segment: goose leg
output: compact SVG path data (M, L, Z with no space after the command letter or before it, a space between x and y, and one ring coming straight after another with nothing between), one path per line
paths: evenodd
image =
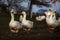
M32 29L30 28L27 30L30 31Z
M19 32L18 28L16 31L15 29L15 33L18 33Z
M23 30L26 31L30 31L31 29L30 28L28 29L24 28Z
M16 33L19 31L17 28L10 28L11 32Z
M51 28L49 32L52 33L54 33L54 28Z
M51 33L54 33L55 28L49 28L49 32Z
M22 29L25 31L27 31L27 29L25 28Z
M10 26L10 31L13 32L14 32L11 27Z
M12 28L10 28L11 32L15 33L14 32L16 31L12 30Z
M14 27L15 34L16 33L20 32L19 31L18 28Z

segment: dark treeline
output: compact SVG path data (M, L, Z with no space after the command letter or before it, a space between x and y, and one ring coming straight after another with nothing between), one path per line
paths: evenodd
M3 3L2 4L0 3L0 7L2 9L3 12L10 12L8 11L7 7L9 8L11 6L12 7L12 6L15 6L16 8L20 9L20 8L18 8L18 7L16 3L17 1L16 0L12 2L12 0L9 0L9 1L7 0L8 3L8 5L5 4ZM41 2L37 0L28 0L32 2L30 3L30 7L29 7L29 14L31 12L31 9L33 4L36 4L37 5L51 6L47 4L48 3ZM20 0L17 0L20 1ZM24 1L24 0L23 0ZM21 1L22 2L22 1Z

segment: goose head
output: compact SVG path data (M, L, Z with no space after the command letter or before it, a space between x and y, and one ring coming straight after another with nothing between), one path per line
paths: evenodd
M52 9L49 9L49 11L45 12L45 15L48 16L54 15L54 13Z
M24 21L26 18L26 12L24 11L22 11L22 16Z
M49 12L45 12L45 13L46 16L50 16L55 15Z
M51 18L51 21L53 19L57 20L56 19L55 13L48 11L49 12L45 12L45 14L47 18Z
M23 13L21 14L26 15L26 12L24 11L21 12Z
M14 11L14 9L11 9L10 13L13 13Z
M49 12L45 12L46 17L47 16L51 15L51 13Z

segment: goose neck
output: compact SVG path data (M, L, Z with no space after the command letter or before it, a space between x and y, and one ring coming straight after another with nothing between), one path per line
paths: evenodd
M11 13L11 20L14 20L14 15L15 14Z
M26 19L26 15L25 13L23 19Z

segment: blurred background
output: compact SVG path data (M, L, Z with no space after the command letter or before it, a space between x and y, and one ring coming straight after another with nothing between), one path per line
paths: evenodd
M34 14L39 13L43 12L41 11L45 12L43 11L48 10L48 7L52 7L56 12L56 13L60 14L60 0L0 0L0 9L1 11L5 12L8 12L12 9L10 8L14 8L15 14L20 12L21 10L25 10L27 13L29 10L29 13L36 13ZM5 11L3 11L3 10L4 10Z

